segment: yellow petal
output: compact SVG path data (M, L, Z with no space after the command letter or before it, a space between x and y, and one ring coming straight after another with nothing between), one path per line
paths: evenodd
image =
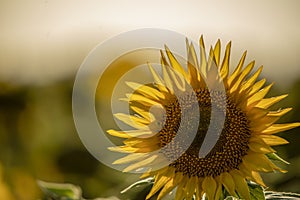
M261 154L252 152L247 155L243 157L243 163L250 168L256 171L271 172L275 170L269 165L269 161L264 154Z
M197 184L196 186L196 178L197 177L193 176L190 178L189 179L185 187L186 195L186 199L192 199L193 195L194 195Z
M183 177L182 173L178 172L176 174L175 172L174 178L172 178L168 181L160 192L160 194L158 196L157 200L159 200L163 198L163 197L169 193L179 184Z
M123 172L126 172L133 171L133 170L141 168L150 164L155 160L157 159L158 155L154 155L141 161L135 163L131 165L130 165L123 170Z
M203 190L206 194L208 198L208 200L214 200L214 196L216 192L217 186L216 182L213 177L209 176L208 176L206 177L205 177L202 184L202 188Z
M255 142L250 142L248 146L249 146L250 150L251 150L258 153L265 153L263 154L269 153L273 153L276 151L267 145L261 143Z
M195 49L193 43L190 43L190 46L189 44L187 40L186 39L186 43L188 55L188 63L197 69L199 68L198 60L197 55L195 51Z
M280 117L276 116L270 116L267 114L268 115L264 116L257 120L257 122L256 127L257 125L258 124L263 124L267 126L272 124L277 121ZM254 126L255 121L253 124Z
M169 169L169 167L165 167L159 170L155 171L154 171L151 169L149 169L140 176L141 179L148 178L146 177L154 176L159 174L163 174L165 172Z
M229 42L226 47L225 54L221 67L220 74L223 81L226 77L227 78L229 71L229 66L230 56L231 42Z
M148 97L149 98L153 98L157 100L160 100L165 98L163 94L156 89L148 85L143 85L138 83L132 82L126 82L127 85L133 89L134 89L134 91L144 95Z
M142 117L146 119L148 121L153 121L154 117L149 111L146 111L142 108L135 106L131 105L133 106L130 106L131 109Z
M203 40L203 35L201 35L199 43L200 43L200 60L201 62L200 67L200 71L203 75L203 77L206 77L207 75L207 71L206 66L207 68L207 62L206 55L205 46Z
M154 81L157 85L157 86L160 90L164 92L168 92L165 87L164 82L154 69L150 63L148 63L148 66L151 73L153 77Z
M239 167L240 173L241 171L244 175L245 176L249 179L261 185L262 186L266 187L259 173L255 171L248 169L244 163L241 163Z
M113 147L109 147L107 148L111 151L123 153L133 153L137 151L139 149L127 146L115 146ZM141 153L143 153L142 151Z
M267 144L271 146L274 146L286 144L290 143L286 140L280 137L273 135L260 135L260 138Z
M242 86L241 84L242 82L251 71L253 68L255 63L253 60L252 62L248 64L244 70L237 76L237 79L232 82L232 85L230 89L230 93L232 93L238 89L238 88Z
M119 131L112 130L108 130L107 133L111 134L110 135L122 138L129 138L132 137L123 132Z
M123 164L128 163L139 160L144 159L150 154L144 153L133 153L131 154L130 154L113 162L113 164Z
M228 172L225 172L220 175L221 181L225 188L229 193L230 195L235 196L236 196L235 191L235 184L232 177Z
M147 126L149 123L150 122L145 119L133 116L122 113L117 113L113 115L115 116L115 117L126 124L137 129L146 130L148 129Z
M204 179L199 177L196 181L197 186L196 189L196 199L202 199L203 193L202 187L202 183Z
M207 69L207 77L204 78L204 81L209 88L213 90L216 90L216 86L220 85L219 81L217 80L220 78L219 71L218 67L216 65L214 55L213 50L211 47L208 60Z
M186 176L184 176L182 180L177 187L176 193L175 196L175 200L183 200L185 195L185 193L183 189L185 186L189 178Z
M246 90L252 86L260 74L263 68L263 66L259 67L259 69L246 81L244 85L243 85L241 90L244 91L242 90Z
M127 94L129 101L130 102L137 102L142 104L146 106L160 105L161 104L160 101L154 99L150 99L147 97L146 97L143 95L132 93L134 94Z
M149 199L157 192L166 184L167 184L170 179L170 177L163 176L161 177L156 181L155 182L151 190L147 196L146 199Z
M157 200L160 200L165 196L171 192L174 188L174 186L172 180L169 180L163 187L159 194L157 198Z
M278 124L274 124L263 131L261 132L264 134L272 134L285 131L291 129L295 128L300 126L300 125L299 121L298 123L294 123Z
M264 184L263 180L258 172L254 171L251 172L251 173L254 180L254 181L264 187L266 187L265 182Z
M184 77L180 74L178 72L174 71L170 68L167 68L167 72L168 71L171 78L172 78L172 82L176 84L173 86L175 86L181 91L185 91L185 82L186 82Z
M219 67L220 57L220 52L221 46L220 48L221 44L220 46L220 41L219 38L214 48L214 53L213 51L214 55L214 59L217 67L218 65Z
M250 107L250 111L249 109L247 113L249 119L251 119L249 120L253 122L257 121L257 120L262 118L268 114L268 110L261 108L256 107L252 107L251 109Z
M152 188L151 189L151 190L147 196L146 199L148 199L160 190L162 187L173 179L175 174L175 169L173 168L169 168L169 169L164 172L165 173L159 174L155 177L155 180Z
M271 84L262 89L256 93L248 99L247 105L250 105L255 102L260 101L262 100L269 91L273 85L273 83L271 83Z
M161 60L161 66L163 67L170 66L170 64L168 63L164 53L163 50L160 50Z
M193 89L196 90L197 88L201 88L201 83L200 79L201 81L200 75L196 68L197 67L191 66L193 65L188 64L188 68L189 82Z
M237 77L240 73L243 67L247 52L248 51L245 51L242 56L239 62L239 63L232 74L231 75L228 80L228 85L231 86L233 82Z
M252 152L253 153L250 153L246 156L243 158L244 164L251 168L255 169L255 171L271 172L276 170L281 172L286 173L287 171L282 169L275 165L272 161L268 159L266 155ZM253 156L252 157L252 158L249 157ZM245 161L244 159L245 158Z
M285 95L283 95L275 97L263 99L256 105L256 107L267 108L268 108L274 104L280 101L288 96L286 93Z
M262 88L266 81L266 79L263 79L255 83L252 87L251 91L249 92L249 96L251 96L256 93L256 92Z
M165 81L165 84L167 88L170 92L172 94L174 94L174 91L173 82L167 70L167 67L169 66L166 66L162 68L164 81Z
M146 130L142 130L137 129L137 130L121 131L119 131L109 130L111 135L113 135L117 136L115 132L119 132L117 133L122 134L129 136L126 138L138 137L143 138L150 137L155 135L156 134L152 132L152 131L148 129L149 130L144 129Z
M187 75L185 71L181 65L174 56L167 46L165 44L166 53L171 65L173 68L174 69L179 73L182 74L186 79L187 77Z
M215 196L215 200L219 200L222 193L222 184L217 180L216 179L217 184L217 188Z
M210 70L211 70L212 63L213 65L214 63L214 67L216 68L213 69L217 68L214 56L214 51L212 47L210 47L209 55L207 65L207 69ZM209 76L211 72L208 72L207 76Z
M108 149L115 152L126 153L148 153L153 151L156 150L155 148L151 147L138 148L127 146L116 146L112 147L108 147Z
M269 128L268 127L272 126L272 124L274 124L280 117L269 116L265 116L255 121L250 122L250 126L253 132L259 133L259 134L265 130Z
M146 138L129 138L123 141L123 142L125 145L137 148L150 147L153 149L156 149L160 148L160 142L158 138L159 137L153 136L152 137Z
M268 116L276 116L280 117L284 115L293 109L291 108L287 108L283 109L279 109L278 111L270 111L268 114Z
M153 175L157 173L155 172L150 169L147 170L147 171L143 173L140 177L140 179L144 179L150 177L151 176L155 176Z
M187 40L188 60L188 78L189 82L194 89L201 87L199 85L200 75L198 69L199 71L199 66L196 52L195 51L194 47L192 43L189 45Z
M236 188L237 192L241 195L243 199L248 200L250 200L250 192L246 181L244 177L243 178L237 170L232 170L230 173L235 183Z
M270 146L269 145L265 143L261 137L263 135L252 135L252 136L249 140L250 143L255 142L253 143L258 143L262 144L266 146Z
M236 91L238 92L242 90L240 89L243 85L242 83L248 74L250 73L254 66L254 61L250 63L249 63L245 69L237 76L235 80L233 80L232 85L230 87L230 93L232 93Z

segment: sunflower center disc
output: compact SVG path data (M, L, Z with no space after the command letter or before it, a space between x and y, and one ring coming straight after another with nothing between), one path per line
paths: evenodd
M162 129L159 133L161 148L168 144L172 147L161 152L168 158L176 160L169 165L175 168L177 172L181 172L189 176L196 176L200 177L209 176L217 176L224 172L234 169L238 169L239 164L242 162L242 157L247 154L249 139L251 134L246 116L240 109L236 107L234 103L227 97L224 103L222 97L227 94L217 91L211 91L211 95L207 89L205 89L195 91L198 101L198 105L192 104L189 105L189 95L180 96L180 101L185 101L185 107L181 108L178 99L174 98L169 103L165 105L166 113L166 117L164 125ZM175 143L173 139L178 131L179 126L181 121L188 122L194 120L199 121L199 127L194 127L190 126L184 127L186 139L191 135L191 131L197 130L196 136L187 150L182 154L178 156L178 152L183 148L184 140ZM219 137L216 144L205 157L199 157L199 152L210 125L212 132L208 134L216 134L216 137ZM211 119L211 116L218 116L218 113L212 114L211 101L215 101L214 104L218 107L215 112L220 112L219 114L225 115L225 121L223 125L220 119ZM188 114L193 110L198 109L200 113L200 120ZM226 105L221 105L225 103Z

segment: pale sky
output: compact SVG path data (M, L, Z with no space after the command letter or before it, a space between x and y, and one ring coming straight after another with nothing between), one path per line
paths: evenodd
M13 0L1 0L0 5L0 79L5 80L27 82L35 82L54 81L69 75L74 75L88 53L93 47L116 34L135 29L148 27L163 28L179 32L194 40L198 40L199 36L203 34L207 46L212 45L220 38L224 49L227 42L232 41L233 64L244 50L248 50L248 61L255 59L258 67L264 65L263 75L268 77L272 81L283 81L287 83L300 76L300 1L295 0L279 1L268 0L262 1L240 1L236 0L226 1L202 1L198 0L182 1L172 1L154 0L150 1L134 0L100 0L96 1L88 0L25 0L21 1Z

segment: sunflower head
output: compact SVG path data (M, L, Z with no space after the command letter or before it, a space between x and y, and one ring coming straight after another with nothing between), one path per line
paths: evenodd
M158 200L177 188L175 198L179 200L186 199L201 199L205 193L208 199L219 199L225 189L230 195L250 200L249 188L247 182L252 181L265 186L259 172L285 171L278 167L269 159L270 155L275 155L275 151L272 146L287 144L286 140L273 134L299 126L300 123L276 124L278 119L292 109L288 108L273 111L268 109L274 104L285 98L287 95L265 98L273 84L264 86L266 79L257 80L262 70L262 66L252 73L255 64L254 60L245 66L246 51L242 56L233 72L229 74L229 66L231 43L227 44L223 60L220 59L221 45L219 39L214 47L210 49L207 57L202 36L200 42L200 59L199 59L192 43L187 42L187 64L182 64L166 46L165 52L161 51L161 76L149 63L149 69L153 76L154 83L146 85L131 82L127 83L135 91L125 99L129 104L133 114L127 115L120 113L115 115L118 119L131 126L132 130L124 131L108 130L108 133L114 136L124 138L124 146L112 147L111 150L129 154L115 162L115 164L130 164L123 171L148 169L141 177L154 176L154 184L147 198L149 198L158 192Z

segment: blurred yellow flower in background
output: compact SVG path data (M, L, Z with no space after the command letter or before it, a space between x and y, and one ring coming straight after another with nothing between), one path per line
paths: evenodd
M11 200L13 199L12 195L8 187L7 186L7 185L3 179L3 170L1 164L0 165L0 199Z
M120 113L114 116L135 129L127 131L108 130L108 134L125 139L122 146L109 148L113 151L129 154L113 163L118 164L130 163L123 171L131 171L146 168L150 169L141 177L155 176L154 184L146 199L158 193L159 200L177 187L175 199L179 200L186 199L201 199L204 193L209 200L220 198L224 189L232 196L240 197L244 199L250 199L250 195L247 181L252 181L265 186L259 172L272 172L276 171L285 172L270 161L269 156L276 152L271 146L287 144L286 140L273 134L297 127L300 123L274 124L278 119L292 109L288 108L273 111L269 107L288 96L284 95L268 98L264 98L273 84L265 86L266 79L257 80L262 70L262 66L250 76L256 62L251 62L244 67L246 51L242 56L235 70L230 75L229 66L231 43L226 46L224 57L220 62L221 46L219 39L214 48L210 48L209 57L206 56L204 42L201 36L200 41L200 63L193 45L187 42L188 59L187 71L170 50L166 46L166 55L162 52L161 56L162 64L162 78L149 63L149 67L155 83L151 85L143 85L131 82L127 84L136 91L126 98L133 112L132 116ZM217 127L214 131L219 131L220 135L212 149L204 157L199 154L205 140L210 124L218 123L213 121L219 119L211 119L213 103L217 108L218 112L225 117L221 130ZM199 127L190 126L184 127L184 137L189 138L196 127L196 135L191 144L184 152L177 157L182 145L174 140L182 121L185 125L194 120L199 121ZM151 166L158 164L163 160L172 161L169 165L158 170L151 170ZM191 93L188 89L187 84L191 86L197 98L197 107L191 103ZM191 112L199 109L200 119L190 115L182 115ZM157 109L154 114L150 112L154 105ZM154 151L159 151L163 156L159 157ZM168 151L163 149L167 145L171 146ZM180 101L184 103L185 107L180 105ZM218 86L224 85L224 90Z

